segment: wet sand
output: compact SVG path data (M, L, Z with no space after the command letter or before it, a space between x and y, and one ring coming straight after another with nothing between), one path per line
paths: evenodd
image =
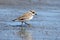
M41 4L42 5L38 4L37 7L35 4L31 5L32 4L29 5L25 4L27 5L15 6L1 5L0 6L0 40L60 40L60 10L59 6L55 6L57 5L52 4L48 5L49 4L43 4L45 3ZM13 22L12 20L20 16L25 12L29 10L32 9L36 10L36 12L38 15L34 17L31 21L27 22L31 24L31 27L28 26L24 24L22 29L21 25L20 27L21 23L22 22ZM53 7L52 5L53 5L54 5ZM58 3L57 2L57 4L58 4Z

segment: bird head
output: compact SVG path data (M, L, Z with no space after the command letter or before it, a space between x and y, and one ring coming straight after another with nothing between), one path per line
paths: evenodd
M36 10L31 10L29 11L33 14L31 15L37 15L35 11Z

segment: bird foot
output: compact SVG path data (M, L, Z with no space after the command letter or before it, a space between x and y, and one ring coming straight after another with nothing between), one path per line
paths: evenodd
M30 24L26 24L30 27L32 27L32 25Z

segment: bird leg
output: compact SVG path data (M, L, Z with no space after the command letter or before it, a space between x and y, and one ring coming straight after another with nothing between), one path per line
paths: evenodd
M21 26L23 26L23 20L21 23Z
M25 24L30 25L28 23L24 22Z
M25 22L23 23L27 24L30 28L31 26L32 25Z

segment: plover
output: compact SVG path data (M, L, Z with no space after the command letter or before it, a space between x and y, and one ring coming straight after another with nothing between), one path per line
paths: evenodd
M30 11L26 12L21 16L11 21L16 21L17 20L21 22L22 22L22 25L24 23L30 25L27 23L26 22L32 19L34 15L37 15L34 10L28 10Z

